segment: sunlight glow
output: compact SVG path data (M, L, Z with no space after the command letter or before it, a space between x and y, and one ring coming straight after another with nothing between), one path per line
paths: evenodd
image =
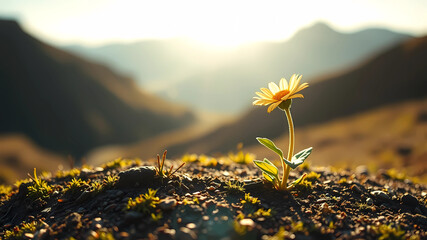
M414 0L404 1L395 1L391 4L389 0L367 1L369 0L347 1L334 0L316 1L303 0L299 1L286 1L280 0L254 1L244 0L226 1L222 0L212 1L188 0L177 1L173 0L144 1L130 0L95 0L91 1L77 0L72 1L48 0L40 1L23 0L19 1L9 1L0 8L0 15L18 17L26 29L51 42L62 44L76 43L90 45L97 45L109 42L127 42L142 39L182 38L189 39L216 46L235 46L240 44L261 41L280 41L288 38L300 28L321 20L340 30L347 31L354 31L368 26L385 27L417 34L425 34L427 27L427 22L424 17L427 10L427 1Z

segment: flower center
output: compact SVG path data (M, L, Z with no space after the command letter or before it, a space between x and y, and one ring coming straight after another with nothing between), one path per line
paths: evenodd
M278 92L273 96L273 99L280 101L283 97L289 93L289 90L282 90Z

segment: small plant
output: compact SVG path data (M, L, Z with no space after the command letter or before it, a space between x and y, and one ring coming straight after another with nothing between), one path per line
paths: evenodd
M32 181L31 178L27 178L19 180L17 180L14 184L18 189L22 183L23 184L28 183Z
M396 180L402 181L406 179L407 179L407 177L405 173L400 171L398 171L394 168L390 168L392 169L387 170L387 173L390 178Z
M255 155L250 153L245 153L242 151L243 147L243 145L244 144L240 143L237 146L237 150L239 151L235 154L231 152L228 155L229 159L232 161L236 163L243 164L247 164L251 162L255 159Z
M98 181L94 181L90 183L90 188L89 188L91 192L95 193L99 193L103 191L104 189L105 191L104 185Z
M301 181L294 185L294 189L300 192L302 192L311 191L312 189L312 182L308 181L304 179L304 180Z
M263 161L259 160L253 161L256 166L261 169L266 180L272 183L275 188L279 190L288 190L292 188L306 176L304 175L288 186L287 183L289 175L290 169L294 169L303 163L311 153L312 147L305 149L294 155L294 149L295 141L293 120L290 111L293 98L303 98L303 95L298 92L308 87L308 83L299 84L302 77L294 74L291 78L289 85L286 79L282 78L278 87L274 82L269 82L269 89L265 88L261 88L261 92L255 92L258 96L252 105L260 105L264 106L269 105L267 112L269 113L277 107L285 112L289 127L289 145L287 158L284 158L284 155L281 149L277 148L271 139L258 137L257 140L263 145L274 152L279 155L282 164L283 174L282 178L280 180L278 168L265 157Z
M75 168L68 170L61 170L57 171L57 173L55 174L57 178L74 177L75 177L79 176L81 171L79 169Z
M312 183L318 180L321 175L320 174L313 171L310 172L310 173L306 175L305 179L308 181L312 182Z
M407 239L404 237L405 233L405 232L399 228L401 227L399 225L397 228L390 225L382 224L377 227L374 226L372 227L375 233L379 235L378 239L381 240L400 240Z
M116 183L118 179L118 177L117 176L113 176L109 175L108 177L103 180L103 184L105 189L109 189L113 188Z
M132 161L128 159L124 159L120 157L112 161L106 163L102 165L102 168L107 169L112 169L123 168L128 166L132 164Z
M34 168L34 179L30 174L29 177L33 180L33 184L29 186L28 187L28 196L33 199L41 199L48 198L52 192L53 191L51 186L49 186L46 182L41 179L40 179L37 177L36 168Z
M259 209L253 213L249 214L248 217L256 218L261 217L270 217L272 216L271 209L266 210L262 208Z
M341 179L337 182L340 184L347 184L347 178L344 177L340 178Z
M246 204L252 205L256 205L260 203L259 199L250 195L250 193L246 193L248 194L245 194L245 199L240 201L242 205L248 205Z
M147 215L151 215L154 211L159 203L159 198L155 196L158 190L148 189L148 193L142 194L134 199L130 198L129 199L126 208L126 210L131 210L135 211L140 212Z
M295 237L295 235L293 233L286 231L284 227L282 225L279 229L279 231L274 235L267 239L272 240L279 240L290 239L294 239Z
M24 239L24 234L27 233L35 233L38 227L40 227L40 225L38 222L34 221L29 223L23 222L19 225L21 226L16 226L11 230L6 230L4 233L3 239Z
M164 164L166 159L167 150L165 150L162 157L162 160L160 160L160 156L158 154L157 157L157 165L158 165L155 170L156 170L156 175L161 177L164 178L169 178L172 176L180 169L185 165L185 162L183 162L174 172L173 170L174 166L172 165L169 170L165 169L164 170L165 166Z
M229 193L240 193L245 191L244 184L245 183L241 183L238 181L233 181L229 180L226 184L225 188L226 188Z
M73 193L76 192L80 191L84 188L88 186L87 182L83 181L82 179L78 179L74 178L68 183L67 184L67 188L66 186L65 191Z
M7 195L12 192L12 187L10 186L1 184L0 187L0 195Z

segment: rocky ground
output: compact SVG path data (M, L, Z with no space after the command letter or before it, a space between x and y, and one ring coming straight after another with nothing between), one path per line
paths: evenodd
M61 171L52 176L48 173L33 173L31 178L20 181L14 186L1 186L0 229L2 239L215 239L401 239L427 239L427 190L425 185L415 183L408 179L403 179L393 172L370 173L362 166L353 171L321 167L311 167L306 164L291 172L290 179L294 180L303 173L307 173L307 179L290 192L278 192L260 179L261 172L252 165L229 160L215 159L204 156L186 156L186 165L170 176L159 177L155 170L156 160L141 161L119 159L99 167L86 166L68 171ZM166 165L170 168L172 161L167 160ZM174 162L176 170L181 160Z

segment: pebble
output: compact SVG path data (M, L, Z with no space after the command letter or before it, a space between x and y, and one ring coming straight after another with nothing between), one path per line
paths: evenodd
M126 213L124 217L124 221L129 224L137 222L139 222L139 220L144 216L141 213L133 211L130 211Z
M358 186L354 184L350 187L351 190L355 192L360 194L361 192L362 194L362 191L359 186Z
M240 225L245 226L250 228L254 228L255 227L255 223L252 219L246 218L239 221L239 223Z
M189 229L195 229L196 228L196 224L192 223L189 223L185 226Z
M194 231L189 229L185 227L181 227L178 232L177 231L176 238L179 240L196 240L197 238L197 236Z
M361 175L369 175L369 171L367 167L368 166L363 165L359 165L361 166L356 167L355 172L356 174Z
M320 209L322 212L323 213L331 213L333 212L330 206L325 202L321 204Z
M402 203L406 205L415 207L419 205L417 198L416 198L412 195L408 193L405 193L402 197L401 199Z
M176 207L177 203L176 199L172 198L164 198L166 199L162 199L159 204L159 208L163 210L172 210Z
M25 233L24 235L25 237L30 239L34 238L34 234L30 233Z
M327 199L323 198L319 199L315 202L318 203L323 203L327 201Z
M385 202L389 201L390 199L390 198L385 192L378 190L377 191L373 191L372 190L371 195L375 196L378 200Z
M74 212L70 214L65 218L65 222L67 223L67 226L77 228L75 229L79 229L82 226L81 221L81 215L79 213L75 212Z
M135 167L119 173L119 179L116 185L119 188L128 188L142 186L146 186L152 183L153 183L155 176L155 167L151 166L142 166L138 167Z
M373 204L373 202L372 198L367 198L366 200L366 204L371 205Z

